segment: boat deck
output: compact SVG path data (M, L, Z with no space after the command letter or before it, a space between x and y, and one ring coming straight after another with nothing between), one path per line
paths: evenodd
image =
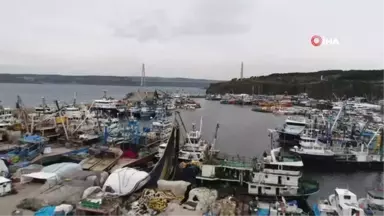
M32 160L30 163L36 163L41 161L45 159L46 158L62 155L73 151L75 149L71 149L63 147L52 147L50 153L42 154L41 156L41 154Z
M113 168L111 168L111 172L112 172L117 169L125 167L131 167L136 166L141 164L146 163L150 161L154 158L156 153L152 153L150 154L145 156L141 158L135 158L137 159L131 158L120 158L117 162Z
M16 144L7 144L3 143L5 144L0 144L0 152L5 151L11 150L12 149L20 145Z
M81 164L83 169L87 170L96 171L104 171L109 170L114 167L114 166L118 161L121 156L122 156L123 152L120 148L109 148L108 152L106 152L110 155L101 157L93 155L92 155L81 162L79 163Z
M222 166L229 167L241 168L248 169L252 169L253 166L250 163L242 161L234 161L222 160L224 161L220 161L220 165Z

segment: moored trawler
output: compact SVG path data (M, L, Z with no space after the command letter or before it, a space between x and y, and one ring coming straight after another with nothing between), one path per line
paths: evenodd
M306 127L308 123L308 122L305 117L299 116L290 116L286 119L285 123L282 128L276 129L279 134L279 142L285 145L289 146L293 146L299 143L301 133L303 132Z
M306 198L312 194L316 193L319 189L319 185L316 181L306 180L302 179L302 172L303 164L300 157L298 155L283 151L281 148L271 149L270 156L265 151L263 160L259 161L255 159L251 161L231 160L224 159L218 160L212 159L208 161L204 161L201 167L201 174L197 177L203 185L227 182L239 186L245 186L247 194L256 195L259 197L268 198L279 196L283 196L289 199L299 198L301 197Z
M188 132L185 141L184 145L181 146L178 155L178 159L182 161L201 161L205 159L206 154L217 155L220 150L214 149L215 143L217 139L217 135L219 126L217 123L215 135L213 142L210 145L206 140L202 139L202 124L203 122L201 117L200 127L197 131L196 125L192 123L192 130ZM157 157L162 157L167 144L162 142L159 147Z
M118 117L118 116L126 111L126 106L119 100L114 99L110 97L107 97L107 95L106 91L104 91L104 95L101 99L97 99L93 101L91 108L91 111L95 111L104 113L108 113L108 115L112 115L114 117Z

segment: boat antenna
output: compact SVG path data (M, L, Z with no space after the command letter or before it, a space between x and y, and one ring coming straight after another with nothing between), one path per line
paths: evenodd
M203 119L202 115L201 117L200 124L200 136L202 132Z
M76 102L77 92L74 92L74 95L73 106L77 105L76 104Z

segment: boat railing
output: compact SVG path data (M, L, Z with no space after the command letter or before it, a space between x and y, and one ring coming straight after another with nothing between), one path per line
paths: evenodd
M259 161L258 162L257 158L250 158L237 156L233 156L226 154L222 154L220 157L220 165L225 166L235 167L242 168L254 168L258 165L256 165Z

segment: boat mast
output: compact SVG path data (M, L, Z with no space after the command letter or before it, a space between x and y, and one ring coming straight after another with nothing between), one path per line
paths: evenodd
M200 131L200 135L201 137L202 129L203 121L203 117L201 117L200 124L200 129L199 133Z
M76 106L76 102L77 92L74 92L74 95L73 106Z
M213 140L211 148L211 152L210 153L212 157L212 153L215 148L215 146L217 139L218 135L219 123L217 123L215 132L214 136L214 140Z
M336 118L333 123L332 128L331 126L331 131L332 133L337 124L338 119L340 118L341 114L343 111L345 104L345 103L344 101L339 112Z

